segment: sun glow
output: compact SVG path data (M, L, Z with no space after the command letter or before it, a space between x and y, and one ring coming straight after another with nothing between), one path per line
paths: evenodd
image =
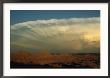
M86 34L84 35L84 39L85 39L91 42L92 41L99 41L99 34L98 33L94 34L92 34L88 33L90 34Z

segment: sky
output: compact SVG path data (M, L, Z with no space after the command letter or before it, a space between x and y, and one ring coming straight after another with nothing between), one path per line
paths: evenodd
M63 10L30 10L32 11L28 10L11 10L10 14L11 24L11 25L14 24L22 22L35 20L42 19L50 19L54 18L55 19L70 18L72 17L73 18L74 17L79 18L83 17L81 18L85 17L83 18L94 17L99 17L100 15L100 11L98 10L67 10L69 11L65 10L67 11Z
M66 52L66 53L70 52L75 53L99 53L100 51L100 11L88 11L84 10L76 11L63 11L59 10L61 11L11 11L11 48L11 52L16 52L20 50L21 51L37 52L42 50L46 50L50 52L57 52L62 53Z

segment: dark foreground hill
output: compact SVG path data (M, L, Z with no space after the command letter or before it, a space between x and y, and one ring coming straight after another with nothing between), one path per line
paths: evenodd
M58 54L53 54L46 52L37 53L21 52L17 52L15 53L11 53L11 57L10 66L12 68L100 68L100 54L96 53L92 53L78 54L71 54L73 53L66 54L62 54L56 53Z

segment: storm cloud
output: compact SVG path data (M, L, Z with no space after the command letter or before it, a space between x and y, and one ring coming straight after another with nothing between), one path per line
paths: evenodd
M82 53L95 53L99 52L100 48L100 18L98 17L93 17L89 18L80 18L56 19L40 20L30 21L19 23L12 25L11 26L11 49L13 53L16 50L25 50L32 51L32 52L36 51L36 52L40 50L49 50L49 52L65 52Z

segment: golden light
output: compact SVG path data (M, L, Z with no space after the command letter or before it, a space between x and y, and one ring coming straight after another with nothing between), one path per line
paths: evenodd
M99 41L99 34L97 32L96 34L86 33L88 34L84 34L84 39L90 41Z

